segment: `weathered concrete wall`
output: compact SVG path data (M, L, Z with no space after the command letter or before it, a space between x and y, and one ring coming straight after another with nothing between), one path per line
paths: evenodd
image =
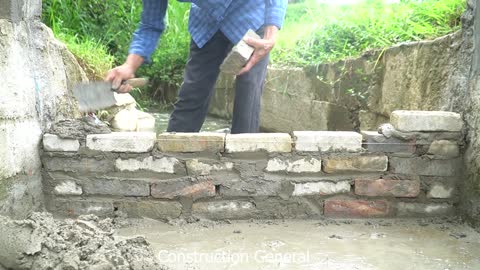
M458 60L465 64L454 70L457 81L457 85L449 96L451 109L462 112L468 130L467 139L468 147L464 157L466 176L464 181L462 181L462 193L461 208L468 220L478 228L480 228L480 142L480 73L480 9L478 1L469 0L467 10L462 19L463 26L462 33L461 53Z
M0 213L17 217L23 217L32 211L42 207L43 201L41 182L39 143L42 137L42 131L48 128L51 122L63 118L70 118L78 115L73 106L70 91L74 82L84 79L84 75L73 56L66 50L65 46L54 39L50 29L40 22L41 6L41 0L26 0L22 1L8 0L0 0L0 73L3 79L0 88Z
M374 132L349 132L295 131L292 136L284 133L235 134L205 133L167 133L157 136L153 133L118 133L89 135L79 140L61 139L55 135L46 134L43 139L44 190L47 200L48 210L61 215L76 215L85 214L112 215L117 211L122 211L133 217L143 216L159 219L194 216L218 219L281 218L317 218L322 216L351 218L362 217L426 216L452 214L459 195L457 186L462 178L462 159L460 154L463 144L463 123L459 114L444 112L399 111L392 113L392 125L384 129L384 135Z
M459 55L462 42L462 33L458 32L434 40L400 44L383 51L370 51L358 58L332 63L328 63L302 69L293 69L269 68L262 102L261 127L265 130L280 132L290 132L294 130L367 130L375 129L381 124L387 122L391 112L398 109L411 110L448 110L449 99L458 79L452 71L461 64ZM223 117L230 118L233 107L233 76L222 74L216 86L216 92L211 104L210 113Z

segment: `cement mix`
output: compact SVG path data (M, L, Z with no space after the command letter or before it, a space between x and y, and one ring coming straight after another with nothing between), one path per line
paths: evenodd
M126 238L119 240L114 238L114 228L115 222L111 219L105 219L101 220L94 215L82 216L77 219L56 220L50 213L33 213L27 219L16 221L0 215L0 269L39 269L100 270L118 269L123 270L166 270L170 268L162 266L154 254L145 238L141 237Z
M67 119L58 121L54 123L48 133L55 134L62 138L69 139L77 139L84 140L87 134L106 134L111 133L110 129L107 125L100 121L94 118L89 116L84 117L79 119Z

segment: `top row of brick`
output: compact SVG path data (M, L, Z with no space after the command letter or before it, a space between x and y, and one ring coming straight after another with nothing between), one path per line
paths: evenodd
M108 152L127 152L138 153L151 151L155 146L155 141L159 150L163 152L225 152L229 153L262 151L284 153L291 152L295 144L295 151L310 152L337 152L342 151L353 152L362 151L362 135L356 132L334 131L293 131L293 139L288 133L262 133L240 134L206 133L162 133L157 136L152 132L116 132L109 134L97 134L87 135L86 144L87 149ZM391 122L395 129L405 132L458 132L462 130L463 123L459 114L448 112L401 111L394 111L391 116ZM61 139L54 135L45 134L43 143L45 151L78 151L79 145L78 140Z

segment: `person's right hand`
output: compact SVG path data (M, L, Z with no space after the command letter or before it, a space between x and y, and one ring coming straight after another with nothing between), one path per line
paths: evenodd
M130 65L126 63L122 65L114 68L109 71L107 75L105 80L107 81L111 81L112 83L112 89L117 89L115 90L119 93L127 93L131 91L132 90L132 86L128 84L122 84L122 81L134 78L135 74L135 68Z

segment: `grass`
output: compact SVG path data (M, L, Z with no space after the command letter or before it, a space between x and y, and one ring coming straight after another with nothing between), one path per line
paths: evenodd
M290 65L301 66L333 61L348 57L354 57L369 49L384 48L400 42L432 39L460 29L460 17L466 6L466 0L426 0L420 1L410 0L395 4L385 4L380 0L365 0L353 5L344 6L320 4L315 0L306 0L303 2L289 5L284 26L281 32L275 49L272 53L272 62L277 65Z
M108 70L111 69L114 61L114 57L108 53L105 45L100 42L93 39L80 39L76 36L62 33L57 33L56 37L63 42L76 58L86 73L88 78L91 80L103 80Z

